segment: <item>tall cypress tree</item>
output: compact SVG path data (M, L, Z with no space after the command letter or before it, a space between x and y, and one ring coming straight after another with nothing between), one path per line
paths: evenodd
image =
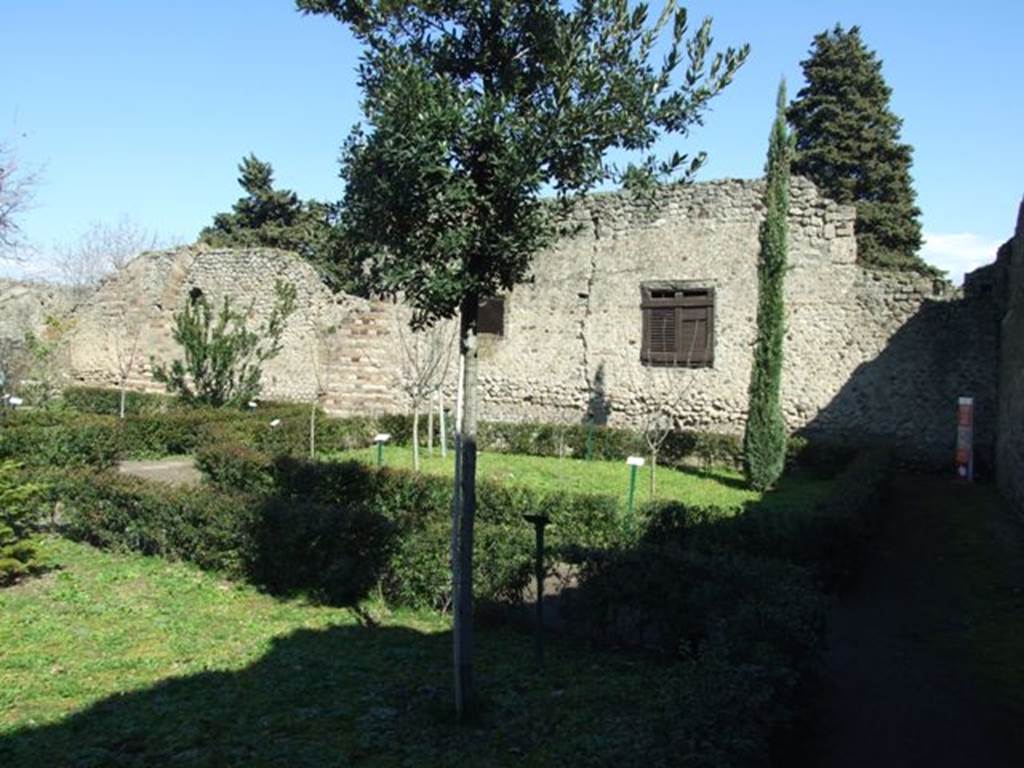
M826 195L841 203L855 204L857 211L856 233L859 259L865 265L934 272L916 255L921 245L920 211L916 206L911 177L912 147L900 141L901 120L889 110L891 91L881 73L882 62L864 44L857 25L846 31L838 24L834 29L815 36L809 58L801 63L806 83L788 109L788 118L796 133L794 172L811 178Z
M766 214L759 233L757 337L749 393L749 409L744 438L744 470L748 484L755 489L764 490L773 485L784 469L787 435L780 399L785 324L784 307L784 280L786 269L790 170L792 143L786 123L786 94L784 80L779 86L776 117L771 131L767 162L765 198Z

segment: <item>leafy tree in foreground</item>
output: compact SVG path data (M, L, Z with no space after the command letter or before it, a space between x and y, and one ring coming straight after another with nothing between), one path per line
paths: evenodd
M686 13L670 0L651 26L646 5L613 0L507 2L496 0L394 2L390 0L296 0L301 11L331 15L348 24L364 48L359 74L367 129L356 128L345 147L341 164L346 187L341 226L352 253L379 292L401 293L414 310L414 327L459 315L462 407L457 420L453 552L455 675L456 709L460 716L472 708L472 564L478 400L477 324L480 300L508 290L528 277L531 257L554 237L553 207L540 201L540 190L552 190L565 205L602 181L620 180L638 188L657 178L687 178L703 161L675 154L663 163L649 153L660 135L683 134L700 121L711 99L729 83L747 55L746 46L711 55L710 19L688 38ZM647 154L641 162L618 173L605 159L612 148ZM679 84L673 78L684 56L689 60ZM656 49L665 56L658 65L650 62ZM671 34L663 49L658 46L666 29Z
M857 205L856 235L860 262L874 266L932 271L917 255L921 242L921 230L911 177L912 147L899 141L902 121L889 110L891 90L882 77L882 63L867 49L856 26L846 30L840 25L815 37L809 58L801 63L806 83L788 109L788 118L796 133L796 152L793 171L811 178L823 192L840 203Z
M783 82L779 87L776 116L771 132L767 162L765 198L766 215L759 232L757 335L749 393L749 406L744 438L744 473L750 486L758 490L764 490L772 486L782 474L785 462L787 433L781 407L780 397L785 327L784 289L787 255L790 168L792 143L786 124L785 112L786 94Z
M183 348L184 360L176 359L169 365L154 365L153 378L165 384L168 392L178 395L187 404L216 407L241 406L259 395L262 364L276 356L282 347L280 342L286 320L295 309L296 293L294 285L278 281L275 287L276 301L268 319L258 330L250 330L247 323L248 312L240 312L232 307L230 299L225 296L219 311L215 312L204 295L190 297L182 311L174 315L173 339Z
M326 281L337 289L353 291L355 287L350 272L343 270L348 262L338 257L336 234L337 205L314 200L302 201L294 191L274 188L272 165L250 154L237 166L240 173L238 182L246 194L233 205L231 212L216 214L212 225L203 229L199 236L199 242L216 248L253 247L277 248L297 253L320 269Z

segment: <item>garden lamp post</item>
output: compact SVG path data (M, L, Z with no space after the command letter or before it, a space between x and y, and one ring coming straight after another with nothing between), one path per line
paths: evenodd
M627 512L631 518L635 509L635 493L637 476L639 468L643 466L645 462L644 458L636 456L630 456L625 460L630 469L630 473L629 488L627 500Z
M391 436L389 433L378 433L374 438L374 442L376 445L376 463L377 467L383 467L383 452L384 444L390 440Z
M536 615L535 638L538 669L543 669L544 645L543 607L544 587L544 527L549 524L550 518L546 515L541 514L537 515L524 515L524 519L534 525L536 545L535 576L536 580Z

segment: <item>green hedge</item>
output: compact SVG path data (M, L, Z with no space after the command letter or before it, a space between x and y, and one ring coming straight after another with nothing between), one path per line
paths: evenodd
M382 585L385 594L400 604L445 608L450 600L450 568L448 558L450 539L451 480L388 468L378 470L358 462L313 462L287 457L271 458L268 454L246 447L226 444L207 447L198 454L198 465L212 483L229 491L260 491L299 503L338 508L371 510L395 524L399 533ZM528 579L532 552L532 529L522 516L544 512L553 520L548 537L554 550L567 543L593 548L612 546L622 536L622 522L616 499L611 496L543 493L485 481L479 483L476 534L476 593L491 601L514 601Z
M113 473L74 471L54 480L51 493L63 504L63 530L69 537L101 547L184 560L237 577L246 575L256 557L254 537L261 502L258 497L200 488L181 488Z
M31 427L65 427L36 435L24 434L21 445L40 444L21 457L0 445L0 454L31 463L90 464L107 465L117 458L148 457L195 452L205 445L238 442L275 455L306 456L309 448L309 408L308 404L263 402L254 410L189 408L163 395L132 392L126 420L114 420L118 410L119 391L99 388L70 388L65 394L66 410L21 411L4 415L5 423L27 430ZM477 443L481 450L544 456L565 455L620 460L630 455L647 453L643 438L635 430L573 424L482 422ZM378 431L390 433L394 444L409 444L412 436L412 418L403 414L373 417L331 418L319 413L316 424L318 453L366 447ZM669 434L658 457L663 465L695 464L739 468L742 463L742 446L739 436L705 432L677 432ZM788 460L827 473L834 472L853 455L848 450L794 436L790 441ZM96 454L64 433L98 428L104 424L119 435L97 439L108 446Z
M103 415L119 415L121 394L119 390L99 387L71 387L64 390L62 396L65 407L79 412ZM150 415L164 412L174 407L176 402L171 396L127 390L125 394L125 404L126 416Z
M44 414L32 414L23 420L19 413L18 418L6 418L0 429L0 459L10 459L26 465L58 467L80 465L89 465L102 468L113 465L121 454L120 434L113 418L100 416L79 416L72 419L53 418Z
M815 572L827 590L847 588L859 575L869 536L876 522L875 515L890 476L892 456L886 448L864 450L836 477L832 491L827 498L815 506L802 509L759 508L755 505L744 513L730 518L712 517L706 512L685 512L664 508L653 515L650 536L666 536L677 523L680 515L690 518L686 532L693 547L707 551L736 551L754 555L774 557L807 566Z

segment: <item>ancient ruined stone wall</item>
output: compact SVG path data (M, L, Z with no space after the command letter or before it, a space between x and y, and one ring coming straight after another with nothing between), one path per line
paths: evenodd
M39 336L48 317L60 317L70 311L76 301L76 293L67 287L45 282L30 282L0 279L0 338L21 341L29 331Z
M677 190L654 215L623 196L601 196L577 216L581 231L536 259L533 284L517 288L507 300L506 337L485 339L481 369L485 418L585 420L589 410L614 425L640 425L651 411L670 403L678 426L740 433L744 426L756 324L758 229L763 213L760 182L724 181ZM992 441L995 342L991 317L942 282L914 275L872 272L855 265L854 210L820 197L811 183L795 178L792 193L783 406L788 426L832 439L889 440L921 460L946 461L952 454L956 396L970 389L979 395L982 439ZM692 281L715 288L714 365L707 368L651 368L640 362L641 327L640 282L653 280Z
M152 363L167 363L182 355L172 336L174 313L182 308L193 290L201 291L216 309L227 296L235 308L247 310L252 329L265 322L275 302L275 285L279 280L296 286L297 309L286 323L280 355L263 366L263 398L310 401L318 390L318 377L327 391L326 408L341 413L394 410L402 406L396 386L390 322L393 306L349 296L334 296L323 286L314 269L293 254L271 250L211 250L200 248L186 248L141 256L100 286L93 299L78 309L70 347L73 376L81 383L108 385L116 384L118 351L129 349L138 333L139 360L128 382L137 389L158 390L162 387L151 379Z
M575 211L563 238L535 259L532 280L506 296L505 334L481 337L482 416L487 419L583 421L591 417L616 426L641 426L647 414L668 404L678 426L741 433L745 421L756 317L758 230L763 214L761 182L725 180L671 190L652 209L624 195L598 195ZM997 326L992 303L977 290L960 294L945 283L916 275L870 271L857 266L853 209L822 198L810 182L794 178L792 192L783 405L789 427L831 439L889 440L915 458L947 463L953 454L956 397L972 393L978 402L978 437L983 451L993 444L996 409ZM78 380L112 384L116 379L115 351L122 315L132 319L125 328L141 327L144 362L133 378L135 386L151 388L148 360L168 361L179 353L171 337L172 315L196 287L215 302L230 294L238 306L252 306L254 323L265 317L273 303L275 279L296 284L300 308L287 324L282 355L265 366L265 397L309 400L316 388L313 372L314 326L335 328L321 349L328 365L326 406L337 414L405 411L410 401L400 385L408 379L399 331L409 314L394 304L329 294L307 263L281 252L186 249L137 258L78 311L72 360ZM714 365L704 368L657 368L641 364L640 284L652 280L691 281L714 289Z
M1005 280L1001 324L1001 347L999 379L999 433L996 456L998 480L1003 493L1020 511L1024 513L1024 202L1020 210L1014 238L1000 250L1000 260Z

